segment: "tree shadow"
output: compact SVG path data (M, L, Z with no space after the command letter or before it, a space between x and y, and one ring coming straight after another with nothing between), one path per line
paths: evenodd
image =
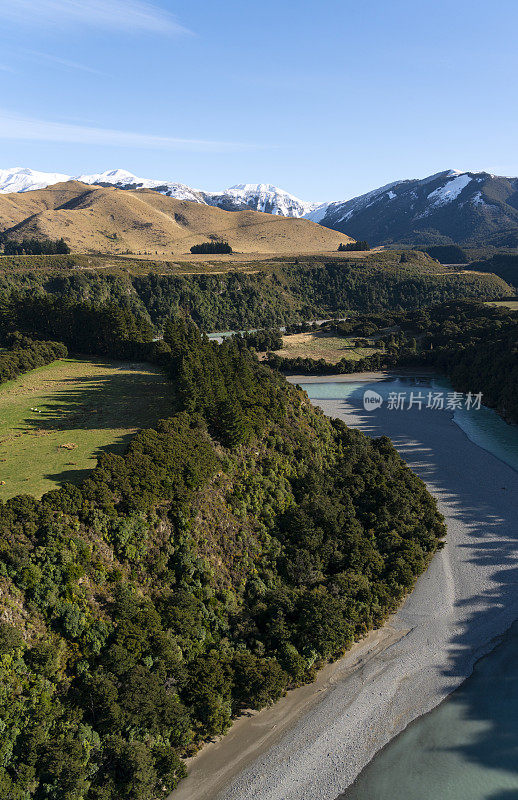
M449 516L450 526L461 525L464 531L452 547L453 565L455 583L452 604L456 622L449 627L449 656L440 676L444 692L454 691L446 701L428 715L413 723L381 752L341 797L345 800L381 800L403 797L407 800L429 800L458 795L443 793L437 770L441 769L441 755L448 754L466 769L485 770L491 776L486 795L483 786L478 786L476 797L491 800L518 799L518 624L512 625L518 617L518 525L517 520L518 472L504 462L473 444L451 418L445 425L444 412L427 410L416 412L390 411L384 406L372 412L363 409L363 393L368 384L363 384L346 399L341 396L314 401L328 414L342 417L350 424L346 411L352 411L356 420L354 424L370 436L388 435L409 466L430 486ZM421 763L428 765L427 778L416 791L407 790L405 771L394 756L404 747L414 747L412 770L418 771ZM432 732L441 722L440 714L455 712L459 711L458 729L446 730L441 746L432 746L431 739L415 745L416 730ZM509 425L508 436L515 436L518 455L518 429ZM460 679L471 673L475 662L474 674L458 688ZM383 394L379 383L368 387ZM469 741L458 734L470 730Z
M44 436L49 433L63 432L63 441L58 447L70 451L70 466L74 466L74 452L77 446L74 442L74 431L91 431L91 443L90 456L97 459L104 452L114 452L120 454L126 452L132 438L139 429L155 425L157 420L171 415L173 411L171 385L161 373L150 365L130 362L115 362L91 361L93 373L75 377L50 379L46 381L48 393L16 428L21 431ZM48 472L44 477L61 484L65 482L80 483L92 469L86 468ZM110 441L100 444L95 442L96 436L105 439L107 431L114 431ZM106 374L99 373L99 368L107 368Z

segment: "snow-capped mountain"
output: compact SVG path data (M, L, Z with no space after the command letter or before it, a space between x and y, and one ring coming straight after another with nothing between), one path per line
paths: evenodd
M205 203L204 197L204 193L180 183L140 178L128 171L120 169L117 169L90 175L80 175L76 179L86 184L105 186L111 186L122 189L151 189L171 197L182 200L187 200L201 203Z
M50 185L69 180L69 176L59 173L47 173L24 168L13 168L11 169L0 169L0 193L13 193L45 188Z
M192 188L180 183L139 178L131 173L121 169L93 175L81 175L77 179L89 184L108 185L123 189L147 188L178 199L197 202L219 207L226 210L244 210L248 209L285 216L301 217L315 208L317 204L302 201L285 191L270 184L240 184L218 192L209 192Z
M324 204L305 216L323 225L343 232L357 239L365 239L373 245L400 243L415 245L454 242L467 245L492 244L496 246L518 246L518 179L495 176L485 172L467 172L448 170L425 178L395 182L347 201Z
M108 186L123 189L150 189L171 197L218 207L227 210L254 210L284 216L301 217L313 210L318 204L302 201L285 191L270 184L239 184L219 192L202 191L177 182L140 178L132 173L121 169L111 170L101 173L72 176L56 173L45 173L23 168L14 168L7 170L0 170L0 193L29 191L42 188L60 182L74 179L91 185Z
M95 174L78 176L74 178L88 184L126 189L150 189L174 198L214 206L231 211L248 209L292 217L303 217L359 239L365 239L372 245L399 243L413 245L454 242L473 245L518 246L518 179L495 176L485 172L444 171L422 179L396 181L349 200L319 204L303 201L271 184L238 184L219 192L204 191L173 181L140 178L125 170L117 169ZM46 173L23 168L0 170L0 193L30 191L73 178L60 173Z
M224 208L223 203L231 203L240 208L248 208L267 213L293 217L301 217L307 215L316 208L318 204L303 201L271 184L237 184L219 193L215 193L210 196L217 202L208 201L212 205L219 205Z

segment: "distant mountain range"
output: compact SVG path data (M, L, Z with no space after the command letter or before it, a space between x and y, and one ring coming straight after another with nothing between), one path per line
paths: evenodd
M373 245L421 245L457 243L467 245L518 246L518 179L497 176L484 172L465 172L449 170L421 179L404 180L392 183L353 199L320 204L303 201L271 184L239 184L219 192L206 192L177 182L142 179L125 170L116 169L96 174L79 176L75 179L85 184L126 189L148 189L173 198L233 211L253 210L281 216L305 218ZM0 193L24 192L72 179L67 175L16 168L0 171Z
M36 189L41 189L59 182L75 180L88 184L123 189L151 189L167 196L217 207L231 211L253 210L271 214L299 218L314 210L320 204L304 202L285 191L269 184L239 184L219 192L207 192L176 182L140 178L125 170L117 169L90 175L71 176L59 173L46 173L24 168L0 169L0 193L24 192Z

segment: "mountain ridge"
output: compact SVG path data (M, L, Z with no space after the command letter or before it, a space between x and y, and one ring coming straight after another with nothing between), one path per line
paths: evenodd
M412 246L453 243L470 246L491 245L498 247L518 247L518 178L498 176L487 172L445 170L423 178L394 181L356 197L345 200L321 203L303 201L286 191L271 184L237 184L219 192L210 192L171 181L140 178L127 170L117 169L72 178L60 173L46 173L23 168L0 170L0 195L12 192L24 193L67 180L78 180L84 184L128 190L149 190L175 199L219 208L228 211L257 211L278 216L303 218L359 240L367 240L372 246L397 244Z
M272 184L237 184L218 192L205 191L188 186L179 182L141 178L126 170L120 169L108 170L104 172L74 176L58 173L47 173L20 167L0 170L0 194L29 191L44 188L65 181L76 180L86 184L130 190L139 189L149 189L173 198L217 207L230 211L254 210L281 216L302 217L314 209L318 204L304 201Z
M367 239L371 245L403 244L412 246L439 244L485 245L518 247L518 178L508 178L485 172L447 170L421 179L408 179L391 183L350 200L323 204L307 214L306 218L345 233L356 239Z

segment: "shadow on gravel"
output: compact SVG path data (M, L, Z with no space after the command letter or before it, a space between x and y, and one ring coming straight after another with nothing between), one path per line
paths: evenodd
M413 414L382 408L372 412L363 411L363 393L368 384L364 384L346 399L337 390L336 407L352 407L363 431L374 438L390 430L394 445L416 473L439 492L453 511L453 516L468 527L472 542L465 546L466 560L482 570L494 567L484 593L457 603L457 609L467 609L452 643L452 655L443 672L445 685L452 687L451 678L465 675L475 655L472 645L474 631L479 636L488 628L487 642L493 638L495 613L499 615L500 631L509 629L495 649L477 662L472 676L435 710L413 723L389 744L365 769L339 800L518 800L518 624L511 626L518 614L518 554L518 473L491 454L483 460L484 466L460 459L457 452L448 457L448 441L444 434L444 412L423 410ZM330 396L319 401L328 413ZM509 436L518 436L518 429L509 425ZM400 382L399 391L411 388L411 383ZM456 436L459 430L452 420Z

